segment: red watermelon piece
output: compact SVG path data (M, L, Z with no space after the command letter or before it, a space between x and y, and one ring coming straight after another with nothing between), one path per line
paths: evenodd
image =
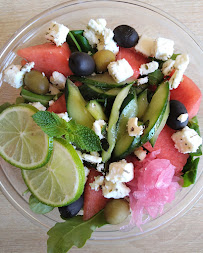
M148 58L147 58L143 55L137 52L136 51L134 48L124 48L120 47L119 50L118 55L117 53L116 59L119 60L125 58L131 66L134 72L133 76L136 80L138 78L140 74L139 69L141 65L146 63L149 62Z
M63 94L59 99L55 101L53 105L50 106L47 110L47 111L57 113L63 113L67 111L66 106L65 94Z
M88 220L105 207L105 206L109 200L110 199L107 199L103 196L102 191L100 188L99 191L92 190L89 184L93 182L95 177L96 177L100 175L103 175L94 169L91 169L89 175L88 174L88 179L85 186L84 195L84 204L83 209L84 211L83 216L83 220Z
M50 77L53 72L57 71L61 73L66 76L72 75L68 62L71 52L67 43L64 43L61 47L57 47L55 44L49 43L44 43L46 44L37 45L21 49L18 50L17 53L20 57L24 58L26 61L31 62L33 61L35 64L34 69L40 71L40 72L44 72L47 77Z
M190 119L196 115L198 113L201 101L202 95L200 90L198 87L191 79L184 75L183 78L183 80L180 84L177 89L171 90L170 95L170 99L173 100L177 100L183 103L185 106L188 112L189 116Z
M178 174L182 171L183 167L186 163L189 156L190 155L181 153L175 148L173 140L171 138L172 134L177 131L170 128L166 125L165 126L159 135L154 147L153 148L149 142L144 145L145 148L151 152L153 151L160 150L160 152L161 153L157 154L157 158L170 160L171 164L175 166L176 168L176 174Z

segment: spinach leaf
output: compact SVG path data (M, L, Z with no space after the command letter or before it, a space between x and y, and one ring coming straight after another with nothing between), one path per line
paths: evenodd
M54 208L54 207L46 205L42 203L36 198L32 195L31 195L29 199L29 204L30 208L34 213L41 214L45 214L53 210Z
M103 210L88 220L86 221L83 220L82 216L76 216L64 222L60 223L56 223L56 225L52 228L47 233L49 237L47 243L47 253L57 253L61 252L65 253L75 245L79 248L83 247L88 239L90 238L92 233L98 228L108 223L105 221L104 214Z
M185 166L184 167L182 172L184 173L183 177L184 181L183 187L187 187L190 186L190 185L195 183L195 182L197 171L199 160L201 158L197 158L195 159L191 156L190 155Z
M155 70L153 73L149 73L148 76L148 83L151 85L158 85L163 81L164 77L164 76L161 70L159 69Z

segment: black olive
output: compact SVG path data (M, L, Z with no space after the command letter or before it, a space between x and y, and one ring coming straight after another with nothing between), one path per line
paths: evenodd
M78 214L78 213L81 209L83 207L84 199L83 195L81 195L81 197L77 200L69 205L61 207L58 208L60 213L61 217L64 218L64 219L73 217Z
M177 118L182 114L186 114L188 113L187 110L184 105L180 101L176 100L171 100L170 103L170 111L169 116L167 120L167 125L171 128L177 130L184 128L187 125L188 121L188 116L184 122L182 122Z
M86 76L90 75L94 72L95 68L95 64L94 60L91 56L86 53L82 52L76 52L72 53L69 59L69 66L72 71L75 75L82 76Z
M118 46L124 47L125 48L129 48L133 47L138 43L139 37L138 33L135 30L135 29L127 25L119 25L121 26L117 26L113 31L114 33L114 37L113 39L117 42Z

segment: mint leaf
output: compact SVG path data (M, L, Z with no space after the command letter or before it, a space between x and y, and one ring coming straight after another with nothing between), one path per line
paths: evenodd
M191 157L190 155L185 166L184 167L182 172L184 173L183 176L184 182L183 187L187 187L190 186L190 185L195 183L197 171L199 160L200 158L193 159L192 155Z
M53 137L60 137L66 134L66 124L67 122L59 117L58 115L52 112L44 111L39 111L32 116L34 120L48 136Z
M153 73L149 73L148 76L148 83L151 85L158 85L163 81L164 77L164 76L161 70L159 69L155 70Z
M82 216L76 216L62 223L56 223L56 225L52 228L47 233L49 237L47 243L47 252L50 253L66 253L71 248L75 245L79 248L83 247L88 239L90 238L92 233L98 228L106 224L107 224L104 217L104 213L105 212L101 211L87 221L83 221Z
M86 150L87 152L94 151L99 151L102 149L99 137L96 135L94 131L85 126L79 124L72 120L67 123L67 128L68 134L66 135L70 140L73 143L82 150Z
M94 131L85 126L81 125L77 123L73 120L67 122L58 116L57 114L46 111L39 111L32 116L37 125L41 127L41 128L45 133L51 137L59 138L65 136L66 140L70 142L75 144L78 149L84 150L88 152L95 151L99 151L102 149L99 137L96 135Z
M34 213L41 214L45 214L53 210L54 208L54 207L46 205L42 203L36 198L32 195L31 195L29 199L29 204L30 208Z
M12 105L13 104L11 104L7 102L1 105L0 106L0 113Z

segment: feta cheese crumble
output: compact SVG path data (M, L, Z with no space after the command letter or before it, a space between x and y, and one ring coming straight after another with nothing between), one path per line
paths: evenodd
M89 183L90 186L92 190L99 191L101 185L102 186L104 182L104 176L98 176L93 178L96 179L92 182L94 183Z
M152 56L154 49L154 39L151 38L145 35L142 35L139 39L138 43L135 47L136 51L137 51L148 57Z
M129 194L131 190L125 184L120 182L116 183L112 183L111 181L104 180L104 184L102 186L102 192L104 197L107 198L111 198L118 199L123 198L129 195Z
M128 132L129 136L139 136L143 134L144 126L142 125L138 126L138 118L136 117L134 118L130 118L128 121Z
M106 174L106 179L107 181L111 181L112 183L123 182L128 182L132 180L134 176L134 167L132 163L127 163L127 162L124 158L122 161L110 163L109 167L109 171L107 175Z
M58 89L52 85L50 83L49 88L49 92L51 95L55 95L59 93L60 92L59 89Z
M46 39L56 44L56 46L61 46L65 41L66 43L66 38L69 32L69 28L68 28L62 24L60 24L54 21L55 22L51 22L50 26L45 36Z
M123 59L109 63L109 65L107 66L109 74L110 74L117 83L124 81L129 78L134 74L134 72L132 68L126 59Z
M20 65L15 65L13 64L8 67L4 70L4 82L6 82L13 87L17 89L21 87L23 84L23 80L26 72L30 72L30 71L34 66L34 62L29 62L31 63L26 63L23 67Z
M33 106L40 111L46 111L46 107L44 106L39 102L35 102L31 103L32 102L28 103Z
M147 151L142 148L144 147L140 147L134 151L134 153L137 157L139 160L143 161L145 158L147 154Z
M96 120L93 124L93 130L100 139L103 139L104 137L102 134L102 129L106 124L106 122L105 121L100 119L101 120Z
M159 63L155 61L150 62L145 64L142 64L139 69L140 73L140 75L148 75L149 73L153 73L154 71L158 69L159 65Z
M84 160L90 163L97 164L102 162L102 158L101 157L89 154L82 154L82 160Z
M186 114L182 114L176 119L178 120L182 123L186 121L188 118L188 113L184 113Z
M173 54L174 50L174 41L173 41L169 39L159 37L159 38L156 39L154 45L154 57L157 59L165 61L169 59Z
M49 102L49 106L51 106L56 102L54 100L50 100Z
M104 163L100 163L102 164L97 164L96 170L99 172L104 173Z
M202 139L195 130L190 128L187 126L182 129L183 130L178 131L171 136L172 139L175 143L175 148L177 148L179 152L186 154L187 153L196 152L198 148L202 143Z
M165 76L169 75L172 71L174 67L175 61L175 60L170 59L166 61L165 61L162 66L162 72L164 75Z
M72 119L70 118L69 117L69 116L67 112L63 113L56 114L59 116L59 117L63 119L67 122L68 122Z
M61 90L65 89L66 77L62 74L56 71L54 71L51 76L50 78L50 82L57 88Z
M137 79L137 85L139 86L140 85L144 85L142 84L148 83L148 77L147 76L142 78Z

